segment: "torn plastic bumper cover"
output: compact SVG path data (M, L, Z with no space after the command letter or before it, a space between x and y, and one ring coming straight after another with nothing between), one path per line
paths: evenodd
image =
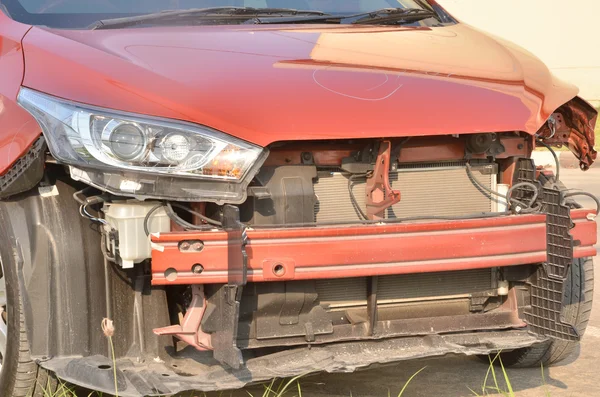
M167 395L188 390L208 391L240 388L248 384L269 380L276 377L281 378L324 371L329 372L350 372L376 364L383 364L424 357L439 356L452 353L472 355L486 354L504 350L530 346L544 340L524 331L511 330L498 332L485 332L400 338L377 341L366 341L297 348L255 358L248 358L244 367L236 370L224 367L213 360L210 353L184 350L179 357L168 363L154 362L137 363L131 360L123 359L117 361L117 381L120 396L127 397ZM40 364L45 368L55 372L60 379L108 393L114 392L112 361L102 355L77 359L69 358L54 358Z
M211 332L211 340L206 344L215 351L199 351L190 346L179 352L171 352L165 362L148 356L143 360L123 358L117 360L117 385L121 396L164 395L189 390L211 391L237 388L278 377L287 377L323 371L332 372L349 372L372 365L455 353L471 355L484 354L530 346L556 336L551 334L542 335L537 329L523 329L524 323L512 317L503 322L495 321L488 327L477 326L471 329L439 331L437 325L434 331L418 332L411 328L411 334L402 336L382 333L368 337L363 333L341 343L317 344L304 342L304 346L290 347L285 351L255 357L253 350L240 350L235 337L241 290L246 280L275 281L279 279L273 260L262 256L267 251L272 255L290 253L290 243L298 249L324 239L326 244L363 240L372 247L371 256L377 253L375 241L384 239L389 262L384 266L363 266L355 262L350 268L376 274L385 269L383 274L409 272L440 271L434 264L446 267L459 262L466 267L502 265L481 258L508 255L491 250L503 247L514 254L515 243L525 244L530 251L526 263L552 262L550 245L556 243L547 237L554 225L549 213L461 221L386 225L356 226L363 232L358 234L354 227L338 228L305 228L276 231L245 230L236 213L230 213L224 220L225 231L182 233L167 233L153 238L154 244L162 244L163 248L155 250L157 261L152 265L172 266L186 268L202 254L219 256L221 260L213 263L222 267L211 274L209 261L202 261L206 269L193 277L207 276L205 280L185 278L186 284L223 283L214 322L203 331ZM56 372L61 379L107 393L114 391L112 361L102 355L80 358L55 357L40 363L43 367ZM596 224L589 215L595 211L579 209L570 211L571 229L567 228L568 241L576 240L578 245L572 252L571 256L590 256L594 250ZM433 233L437 244L453 249L443 251L448 255L460 255L460 261L445 261L441 258L416 260L409 257L418 254L399 243L428 242ZM180 251L179 242L188 237L198 238L202 234L203 248L197 252ZM298 272L301 262L296 261L293 268L284 268L287 277L316 278L309 267ZM469 249L474 258L466 258L459 243L463 233L469 233ZM317 256L320 261L337 260L333 254ZM511 307L509 317L516 313L516 307ZM511 262L520 257L508 254ZM343 268L349 264L339 263L335 267ZM336 272L330 263L325 269ZM545 319L558 322L553 312L553 317ZM400 245L398 252L389 248ZM168 283L169 279L164 277L161 283ZM310 256L295 256L307 260ZM485 314L470 317L485 318ZM316 266L317 274L324 271Z

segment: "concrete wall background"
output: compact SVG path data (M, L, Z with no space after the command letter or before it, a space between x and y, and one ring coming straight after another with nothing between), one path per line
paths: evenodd
M525 48L536 55L546 63L555 75L580 87L580 95L589 101L600 101L600 23L597 22L600 17L600 0L436 0L457 18L464 22L509 40Z

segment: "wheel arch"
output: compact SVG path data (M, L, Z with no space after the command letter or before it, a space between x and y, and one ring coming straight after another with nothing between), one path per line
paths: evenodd
M100 354L106 354L106 342L100 330L100 322L106 314L105 272L99 242L99 233L90 222L79 215L71 196L75 189L64 182L57 181L52 193L41 195L36 188L0 203L0 221L3 226L0 254L5 266L10 266L17 271L31 354L34 359L41 360L54 356Z

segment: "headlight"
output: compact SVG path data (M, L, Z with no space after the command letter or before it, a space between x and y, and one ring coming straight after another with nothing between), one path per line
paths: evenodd
M200 125L125 113L66 101L22 87L18 99L19 104L30 112L40 123L52 154L58 161L72 166L71 175L110 192L144 197L223 202L242 202L245 198L246 187L266 157L266 150L218 131ZM165 186L165 180L170 182Z

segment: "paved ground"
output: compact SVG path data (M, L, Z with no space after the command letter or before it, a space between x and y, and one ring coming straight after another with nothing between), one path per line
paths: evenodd
M302 381L303 397L387 397L389 389L395 397L402 386L410 376L421 368L427 366L410 384L404 394L405 397L422 396L432 397L443 396L459 397L473 395L468 388L481 392L481 385L488 367L476 358L453 356L444 358L407 362L402 364L350 374L328 374L313 376ZM546 389L551 397L586 397L600 396L600 281L596 281L595 296L596 305L586 334L578 351L568 361L554 367L544 370L545 386L543 384L541 369L522 369L508 370L516 396L521 397L547 397ZM600 197L600 168L595 168L585 173L578 170L563 170L563 181L569 188L584 189ZM579 202L593 207L593 201L586 198ZM600 260L595 260L596 264L600 264ZM252 393L257 397L261 394Z

